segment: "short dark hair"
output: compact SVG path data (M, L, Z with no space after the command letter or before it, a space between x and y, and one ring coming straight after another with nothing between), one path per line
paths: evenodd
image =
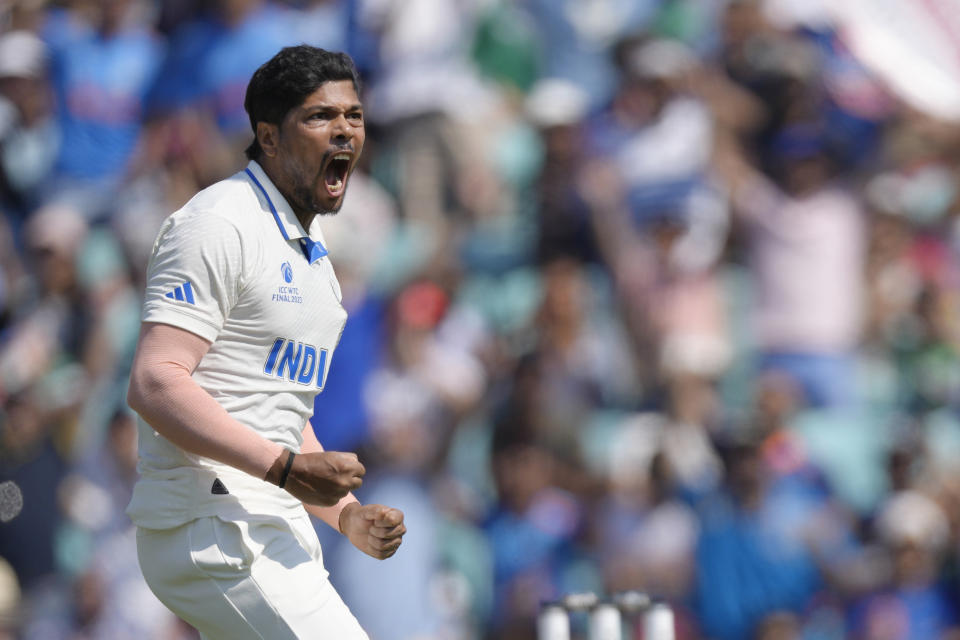
M358 95L360 91L359 77L352 59L346 53L334 52L303 44L284 48L256 70L247 87L244 103L254 134L254 140L245 151L247 158L255 160L263 153L257 138L257 124L261 121L279 125L290 110L302 104L305 99L323 84L330 81L351 80Z

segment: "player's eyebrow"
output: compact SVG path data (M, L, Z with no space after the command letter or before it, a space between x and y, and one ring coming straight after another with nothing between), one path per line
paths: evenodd
M302 111L308 113L318 112L341 111L341 108L334 104L325 103L302 105ZM344 113L354 112L363 110L363 106L359 103L355 103L342 109Z

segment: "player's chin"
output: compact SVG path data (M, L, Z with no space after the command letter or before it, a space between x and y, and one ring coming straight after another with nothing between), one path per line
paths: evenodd
M341 209L346 192L345 185L340 194L330 194L325 187L321 187L320 192L316 194L317 211L323 215L335 214Z
M337 214L340 210L343 202L342 198L334 202L332 202L325 206L323 210L322 215L333 215Z
M342 198L335 199L320 197L314 197L310 209L314 214L322 216L336 214L340 209L342 205Z

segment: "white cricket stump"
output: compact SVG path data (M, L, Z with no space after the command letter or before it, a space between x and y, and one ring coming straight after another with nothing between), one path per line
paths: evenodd
M624 635L624 621L635 621L642 618L643 640L675 640L674 613L668 604L654 601L646 594L635 591L616 593L611 598L602 599L595 593L570 594L556 601L543 603L537 621L537 640L571 640L571 614L587 614L588 640L632 640L632 636Z

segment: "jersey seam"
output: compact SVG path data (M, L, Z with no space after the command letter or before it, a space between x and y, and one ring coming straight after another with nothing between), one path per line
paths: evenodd
M197 212L213 216L218 218L230 226L236 237L240 253L240 272L234 283L234 299L231 305L230 310L239 303L242 293L246 290L247 282L247 265L244 234L235 220L226 215L218 209L209 207L205 207ZM228 314L224 314L225 320Z
M221 214L217 214L225 220L231 227L236 235L240 251L240 274L236 281L234 287L235 299L230 311L238 304L247 287L247 263L246 248L244 239L244 235L237 225L235 221Z
M178 307L171 307L169 306L157 307L155 303L154 305L148 305L147 310L151 310L151 307L159 311L168 312L166 311L173 312L179 315L185 316L198 321L213 329L218 333L223 329L219 327L208 319L200 315L194 313L186 309L182 309ZM145 322L157 322L154 320L144 319Z

